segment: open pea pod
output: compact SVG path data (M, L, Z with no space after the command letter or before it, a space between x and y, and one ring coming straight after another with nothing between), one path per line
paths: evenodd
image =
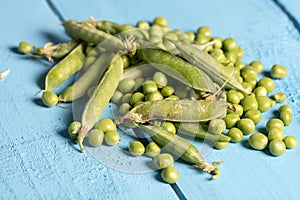
M191 100L162 100L158 101L148 101L140 104L131 109L128 114L123 117L120 121L126 121L130 120L138 123L143 123L154 120L164 120L176 122L201 122L208 121L212 119L219 118L225 114L227 110L227 103L223 101L213 100L210 101L206 100L201 100L197 101Z
M193 65L200 69L204 72L215 82L221 86L226 85L224 86L228 89L235 89L245 93L248 94L248 93L241 84L236 77L233 72L233 68L232 70L228 70L225 66L218 62L207 53L205 51L201 50L201 46L194 44L184 44L183 42L177 41L172 40L176 47L176 49L173 53L177 54L186 60Z

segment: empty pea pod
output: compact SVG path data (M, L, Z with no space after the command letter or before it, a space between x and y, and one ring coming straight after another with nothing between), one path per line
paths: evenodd
M119 57L113 61L110 65L97 86L94 92L90 97L88 101L85 106L81 116L81 121L82 127L79 132L77 138L81 151L84 152L85 150L83 146L83 141L87 133L95 124L105 108L108 104L116 89L123 73L123 64L122 59L123 58Z
M84 45L80 44L67 56L53 67L52 68L47 74L45 80L45 87L44 91L50 91L52 90L61 84L80 69L85 58L85 56L83 52L83 46Z
M131 109L129 113L123 119L119 119L120 122L128 120L134 121L138 123L144 123L149 121L158 119L176 122L193 122L208 121L212 119L218 118L226 114L227 106L226 102L216 100L212 101L202 100L197 101L191 100L160 100L158 101L148 101L140 104Z
M110 52L104 52L78 79L71 86L67 87L59 97L59 101L62 102L71 102L85 95L86 92L94 85L99 82L99 80L114 58L120 55Z

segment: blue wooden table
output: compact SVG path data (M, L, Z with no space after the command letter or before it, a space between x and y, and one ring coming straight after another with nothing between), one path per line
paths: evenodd
M300 175L300 148L289 150L281 157L276 157L244 147L243 143L231 144L224 150L207 151L200 143L194 143L205 155L206 161L225 160L221 167L222 173L218 180L211 181L209 174L204 174L181 162L174 164L180 174L180 178L176 185L171 186L162 182L159 178L158 172L145 169L139 165L123 171L118 164L128 164L128 160L107 157L109 161L100 162L91 151L84 154L78 153L68 138L66 131L68 125L73 119L71 108L63 109L56 107L49 109L41 106L40 96L34 96L42 87L44 76L52 65L45 61L35 60L16 53L15 48L22 39L41 47L46 41L59 42L67 41L68 38L60 24L65 19L87 20L91 15L97 19L111 20L121 23L135 24L139 20L151 21L157 16L164 16L168 19L170 27L188 31L196 30L200 26L207 25L212 29L213 35L224 37L233 37L244 50L245 55L243 61L247 63L257 59L263 62L267 72L275 62L287 66L289 73L286 79L275 81L276 91L284 91L288 97L286 103L293 107L293 124L285 128L286 135L294 135L299 141L300 119L300 68L300 5L298 0L220 0L216 1L200 0L170 1L104 0L100 1L58 0L47 1L35 0L28 1L16 0L0 0L0 11L1 36L0 43L0 71L10 68L12 72L0 82L0 199L180 199L284 199L295 200L300 199L299 185ZM274 111L280 107L279 103L270 111L263 114L263 120L257 125L258 129L264 126L268 118L274 117ZM132 139L124 138L121 143L126 146ZM139 158L138 163L147 163L146 158ZM103 116L111 115L108 107ZM57 89L58 92L70 82ZM115 166L106 164L116 162ZM103 152L108 153L107 149L103 148Z

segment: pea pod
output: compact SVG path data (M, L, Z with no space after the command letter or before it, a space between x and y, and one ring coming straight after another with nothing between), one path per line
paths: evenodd
M79 132L77 139L80 146L81 151L84 152L85 150L82 143L87 133L95 124L105 108L108 104L116 89L123 73L123 63L121 57L119 57L112 62L103 76L94 92L90 97L84 108L81 118L82 127Z
M64 43L60 43L59 42L58 47L52 54L51 52L51 57L56 58L61 58L65 56L71 52L79 43L79 41L77 40L71 40L69 41Z
M182 59L171 54L165 51L160 49L148 48L143 48L138 50L138 54L141 58L145 60L154 66L154 67L187 85L197 90L213 93L217 91L211 79L206 74L196 67L183 60Z
M84 45L80 44L67 56L52 68L47 74L45 80L45 87L44 91L50 91L52 90L61 84L80 69L82 66L85 56L83 52L83 46Z
M180 132L182 134L199 138L210 140L222 142L228 142L232 139L231 138L223 134L213 134L209 132L208 131L208 127L206 124L202 123L176 123L175 125L179 133Z
M191 100L160 100L158 101L148 101L140 104L136 106L132 109L129 112L121 121L121 123L123 119L124 121L128 120L134 121L138 123L144 123L153 120L164 120L176 122L193 122L208 121L212 119L218 118L222 116L226 113L227 104L223 101L214 100L210 101L206 100L201 100L197 101Z
M84 95L93 84L98 83L103 74L109 65L116 55L115 53L109 52L104 52L83 74L79 78L76 82L70 86L66 88L63 92L59 97L59 101L62 102L71 102L78 99Z
M199 168L206 172L211 173L217 168L215 167L216 163L210 164L205 161L196 147L187 141L183 138L175 134L169 132L165 130L160 127L154 126L150 126L140 125L139 128L145 132L150 136L152 140L162 147L163 147L163 150L172 154L176 157L181 159L189 163L194 165L194 167Z
M248 94L248 93L234 75L232 70L229 70L224 66L211 57L209 54L204 51L201 50L200 46L195 44L191 45L188 45L178 41L173 41L172 39L172 42L177 46L176 51L173 52L177 54L185 59L189 62L205 72L212 80L221 86L226 85L224 86L228 89L235 89L245 93Z

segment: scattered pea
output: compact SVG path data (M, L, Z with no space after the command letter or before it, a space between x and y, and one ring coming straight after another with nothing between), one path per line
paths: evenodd
M172 133L175 134L176 134L176 128L172 122L164 122L163 129L167 130L167 131Z
M128 148L130 153L134 156L140 156L145 152L145 148L143 144L139 141L134 141L130 143L129 148Z
M257 84L259 85L257 86L261 86L266 88L268 93L271 93L274 89L274 81L271 79L267 77L260 79Z
M258 109L258 103L254 94L249 95L245 96L241 101L240 104L243 108L244 112L245 112L251 109Z
M272 78L280 79L285 78L287 74L287 70L284 66L277 64L276 64L272 66L271 71L270 73Z
M148 143L145 149L145 154L150 157L153 158L159 155L161 151L160 147L154 142L153 141L149 143Z
M223 142L217 141L219 142L216 142L214 146L215 148L221 150L219 149L223 149L227 147L228 146L228 142Z
M95 147L100 146L103 142L104 138L104 134L102 130L98 129L92 129L89 133L88 139L88 143L92 146Z
M283 92L280 92L276 93L273 95L273 99L277 102L281 103L285 101L286 100L286 96Z
M210 40L213 42L214 42L213 47L215 49L221 49L222 47L222 43L223 39L219 37L214 37Z
M280 118L283 122L285 126L290 125L292 122L292 116L291 112L287 111L284 111L280 112Z
M168 81L167 77L161 72L157 72L153 75L153 79L156 83L159 89L160 88L161 88L167 85Z
M223 40L222 47L224 50L225 51L236 51L238 47L237 43L236 42L233 38L227 38Z
M203 27L199 27L197 30L197 34L199 34L203 35L208 38L211 38L212 34L212 33L209 27L205 26L201 26Z
M284 138L284 134L283 130L279 128L273 127L274 128L270 128L268 132L268 137L269 141L271 141L275 139L283 140Z
M32 48L32 46L26 42L25 41L21 41L19 44L18 48L18 52L21 53L26 54L31 52Z
M135 80L131 78L126 78L122 80L121 80L119 84L119 89L122 93L126 93L131 91L134 88L135 84Z
M262 119L262 115L260 111L255 109L251 109L249 110L245 113L245 117L250 119L255 123L253 124L258 124L261 120Z
M156 169L162 169L170 166L172 167L174 163L174 160L172 155L168 153L164 153L157 155L153 160L153 164Z
M284 105L279 108L279 112L288 111L291 113L292 113L292 110L290 106L288 105Z
M226 128L231 128L235 126L236 124L240 119L239 115L237 114L231 113L233 114L227 114L225 118Z
M278 128L282 130L284 129L284 124L281 120L276 118L271 118L273 119L268 120L266 126L266 130L268 131L272 128Z
M150 28L150 24L148 22L144 21L139 21L136 26L138 27L136 28L140 28L148 30Z
M237 128L238 128L244 133L242 134L247 134L245 135L252 133L255 129L255 125L253 121L251 119L247 118L242 118L244 119L240 119L237 123Z
M122 114L122 116L128 113L131 108L131 105L128 103L122 103L119 108L119 112L121 116Z
M291 136L286 136L283 140L286 146L286 148L290 148L288 149L295 148L297 145L297 139L295 137Z
M145 95L143 93L139 92L135 92L130 98L130 103L132 106L136 105L136 103L144 101Z
M276 156L280 156L284 154L286 150L286 148L285 143L281 140L276 139L272 140L269 144L269 150L272 155Z
M250 67L246 67L241 70L241 74L245 81L250 80L256 80L257 76L258 76L257 69L254 68L254 67L248 66Z
M129 103L131 98L133 94L131 93L127 93L123 95L121 99L121 102L124 103Z
M229 103L238 104L240 102L240 98L236 91L235 90L231 90L227 92L227 100Z
M166 18L159 16L160 17L156 17L153 22L153 24L155 24L163 26L167 26L168 24L167 20L166 19Z
M121 103L121 100L123 96L123 93L118 90L116 90L113 95L111 99L111 102L117 104Z
M151 93L150 93L146 95L145 99L147 100L145 101L156 101L164 99L163 98L162 94L158 91L156 91Z
M269 98L270 97L264 96L259 96L257 97L256 97L258 105L258 110L259 110L263 112L268 111L271 107L272 106L271 101Z
M42 96L42 100L45 106L46 105L48 107L50 107L55 106L58 102L58 97L54 92L50 91L45 91Z
M104 139L106 144L110 146L114 146L115 145L119 142L120 138L120 137L117 131L107 131L106 133L105 131Z
M243 138L243 134L241 130L235 127L231 128L228 132L228 136L232 139L229 141L236 143L236 142L240 142Z
M226 124L224 120L222 119L214 119L210 120L208 127L208 131L211 133L216 134L220 134L224 132L226 128Z
M124 69L129 67L130 65L130 61L126 55L122 55L121 58L122 56L123 66Z
M167 183L172 184L176 183L179 178L179 175L176 169L172 167L168 167L166 168L161 171L161 178Z
M253 92L254 93L256 97L261 96L267 96L268 92L266 88L261 86L259 86L255 88Z
M262 62L255 60L256 61L252 61L249 65L255 68L257 72L257 73L261 73L264 69L264 64L263 66Z
M153 81L147 80L149 81L145 81L145 83L143 85L143 93L146 94L150 93L155 92L158 90L157 84Z
M249 143L252 148L258 150L262 150L266 148L268 144L268 139L264 134L260 133L256 133L252 134L249 138Z
M166 86L162 88L161 93L163 96L167 97L171 96L174 92L175 90L173 87L169 86Z
M252 84L247 82L243 82L241 83L243 87L245 90L246 91L248 92L246 93L251 93L253 89Z
M81 127L81 123L77 121L75 121L71 123L70 124L68 128L68 132L69 136L73 139L76 139L79 131Z
M242 116L244 111L243 107L241 105L237 104L233 104L233 106L235 109L235 111L232 110L228 110L227 112L228 114L233 113L238 114L236 115Z
M95 128L98 129L100 129L105 133L109 131L116 131L116 124L109 118L104 118L100 120L95 124Z

